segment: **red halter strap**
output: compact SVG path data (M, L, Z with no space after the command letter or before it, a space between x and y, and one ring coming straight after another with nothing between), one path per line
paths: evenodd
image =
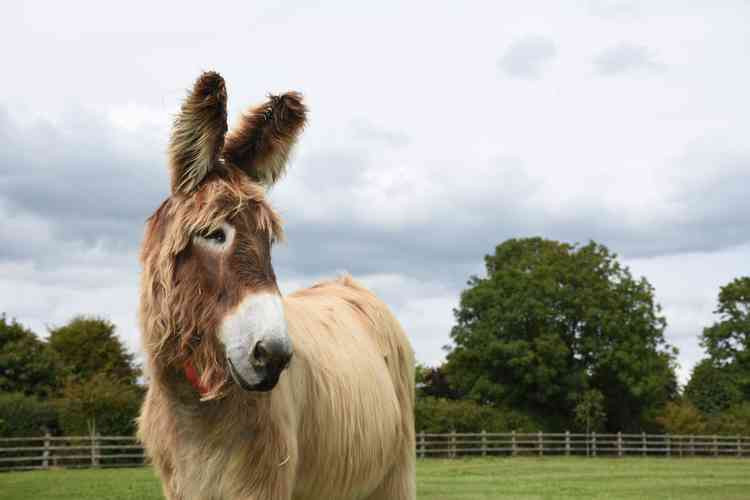
M208 388L201 384L199 375L195 367L189 358L184 364L184 373L186 378L191 385L202 395L208 392Z

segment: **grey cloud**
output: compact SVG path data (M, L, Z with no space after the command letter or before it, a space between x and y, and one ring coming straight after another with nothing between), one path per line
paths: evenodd
M664 184L663 208L652 213L644 221L607 206L587 205L573 208L570 212L551 214L543 226L544 234L560 239L583 242L592 239L606 244L619 253L623 253L633 258L684 254L694 252L716 252L750 242L750 220L745 216L750 210L750 202L744 188L750 181L750 151L731 153L725 151L691 147L670 165L679 175L660 179Z
M356 274L378 273L384 269L425 279L440 277L452 286L461 286L468 275L476 272L481 265L481 257L507 238L539 235L565 241L584 243L591 239L606 244L614 251L632 257L650 257L699 251L717 251L750 241L750 222L743 216L750 208L750 203L742 192L750 177L750 154L729 160L721 151L710 154L687 153L676 166L687 170L708 169L709 180L688 178L673 181L670 195L665 195L666 204L679 206L680 210L655 213L646 221L620 212L598 200L574 204L560 210L546 210L532 200L543 193L543 180L528 177L522 163L508 159L497 160L493 166L497 174L495 178L486 178L471 189L458 187L439 199L430 199L430 218L399 224L377 224L367 221L350 206L368 201L354 197L353 191L362 178L353 178L325 192L325 197L337 197L340 201L326 219L308 223L302 208L286 205L285 195L277 201L277 206L286 213L288 244L276 249L276 271L320 275L343 269ZM304 162L297 168L335 179L338 172L367 170L367 158L351 152L347 157L319 155L314 161ZM293 196L311 200L320 200L320 194L306 188ZM371 210L380 208L372 201Z
M369 164L367 152L353 150L344 155L336 153L312 155L296 166L296 172L304 171L309 181L301 184L298 191L280 193L274 205L284 214L288 243L276 248L274 257L277 274L283 276L285 272L313 275L320 275L343 270L357 275L378 273L386 270L426 279L446 279L450 284L460 286L470 274L477 272L477 262L500 241L523 232L527 219L525 212L534 213L525 202L539 186L539 182L527 177L520 164L511 159L501 159L491 170L482 186L458 186L456 181L445 180L451 187L438 199L429 199L429 217L411 221L405 212L402 222L380 223L368 217L368 212L385 209L366 195L356 192L364 182ZM311 203L324 203L332 211L324 218L309 222L305 213ZM402 187L408 192L417 192L423 187L416 183ZM291 198L307 200L303 205L290 205ZM365 210L354 210L358 206L365 206Z
M660 72L666 68L665 64L657 60L652 52L648 47L626 43L624 42L604 50L594 58L593 63L596 70L599 74L606 76L612 76L625 73L646 72Z
M160 153L165 148L159 131L132 134L122 131L117 132L100 116L82 111L68 115L57 125L41 121L29 126L21 126L13 122L7 113L0 112L0 148L5 153L0 168L0 207L15 220L21 218L34 222L50 233L47 243L52 245L80 243L86 246L105 244L114 248L131 248L139 242L144 220L165 196L168 187L165 161ZM3 245L0 255L13 253L12 245ZM35 254L35 246L22 248L24 255Z
M747 195L747 186L750 179L750 153L725 153L718 157L706 152L692 152L681 160L682 178L675 181L678 188L672 199L683 214L690 218L689 223L698 230L693 234L688 246L694 249L709 250L713 247L712 242L721 242L725 245L735 245L747 242L750 234L750 221L747 216L750 211L750 199Z
M722 151L687 151L675 169L688 174L672 180L667 202L680 208L673 213L657 213L647 221L632 220L597 198L552 211L534 201L545 194L544 179L530 177L521 161L512 157L497 158L484 165L472 165L472 175L450 176L439 170L423 172L428 177L400 178L398 169L389 172L399 183L396 188L371 186L372 179L379 178L391 162L376 161L380 152L363 142L340 149L309 151L297 158L287 178L272 193L272 200L285 219L288 244L277 247L274 256L279 277L323 276L345 270L359 276L387 271L425 279L442 280L450 287L461 287L468 276L481 270L481 257L507 238L540 235L562 240L584 242L593 239L631 257L718 250L750 240L750 223L743 216L750 208L743 190L750 176L750 154L725 155ZM92 247L116 254L132 254L141 238L144 220L167 194L167 177L162 156L163 142L147 134L130 135L112 130L104 120L85 115L56 127L45 123L22 129L5 116L0 119L1 145L8 155L0 167L0 215L7 221L0 232L3 242L0 256L6 260L34 259L39 267L53 268L63 260L61 254L83 254ZM425 185L431 178L434 183L432 193ZM33 237L16 238L28 231ZM370 143L382 143L377 136Z
M510 77L526 79L537 79L541 77L543 67L554 59L557 54L557 49L555 44L550 40L540 37L527 37L511 44L500 59L498 65L501 70Z

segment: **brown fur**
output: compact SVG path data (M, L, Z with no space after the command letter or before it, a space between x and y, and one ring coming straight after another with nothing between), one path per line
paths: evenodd
M189 357L201 375L201 383L211 389L206 397L211 398L219 396L230 377L217 357L220 353L215 337L204 333L216 331L222 316L236 306L247 289L277 288L270 262L270 241L282 239L283 234L279 218L266 202L262 188L234 169L219 165L209 178L189 197L176 196L166 201L149 220L141 254L143 269L141 296L141 314L142 328L149 333L145 350L159 355L166 366L181 367ZM219 265L199 247L191 244L191 235L212 230L224 221L233 222L237 227L239 251L233 258Z
M222 149L227 128L227 115L226 111L227 95L223 78L215 72L205 72L195 83L192 91L184 102L174 124L169 149L173 193L179 192L190 193L214 166Z
M209 499L283 500L324 499L411 500L415 498L413 404L414 359L408 340L386 305L347 276L284 297L284 311L295 354L291 364L270 393L245 392L229 378L223 348L216 334L220 321L236 307L245 295L262 290L278 293L270 252L272 242L282 237L281 221L268 204L261 183L274 182L304 120L304 106L296 93L284 112L266 119L282 121L272 126L258 118L245 120L218 158L213 141L221 127L213 119L227 101L216 98L216 77L200 77L181 114L176 121L173 137L198 138L200 158L215 158L208 168L199 167L182 183L183 174L173 174L173 195L149 218L141 254L142 267L140 321L151 381L139 420L139 435L160 476L168 500ZM220 256L195 243L196 236L215 229L226 221L237 231L232 247ZM170 155L173 171L189 157L197 146L189 139L174 141ZM194 365L207 392L201 396L187 380L182 366L189 360ZM189 131L187 124L194 123L202 132ZM266 103L276 113L279 102Z
M227 138L223 154L226 161L232 163L244 171L255 181L265 185L270 185L276 182L283 173L292 147L305 123L306 108L302 102L302 96L294 91L278 96L271 96L268 102L251 110L242 117L241 124Z

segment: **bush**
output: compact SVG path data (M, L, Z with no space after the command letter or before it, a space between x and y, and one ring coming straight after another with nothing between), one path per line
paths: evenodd
M115 325L106 319L86 316L77 316L64 326L51 329L48 341L49 348L55 353L67 372L77 380L88 380L100 374L106 374L108 378L123 384L136 385L140 372L134 361L134 356L127 349L115 332Z
M750 435L750 402L745 402L733 406L724 412L709 420L709 432L713 434Z
M21 393L0 394L0 437L23 437L44 435L45 431L55 432L58 427L58 416L54 405L47 401L42 401L33 396L28 396Z
M656 417L656 421L663 427L665 432L672 434L704 434L707 430L707 423L705 417L690 401L682 400L683 401L670 402L665 405L664 409L660 415Z
M513 430L528 432L539 430L540 426L531 418L516 411L505 409L499 409L489 406L484 406L469 400L453 400L431 397L421 397L416 400L415 413L415 430L433 433L462 432L479 432L483 430L490 432L507 432Z
M8 320L4 314L0 314L0 371L0 392L7 393L22 393L42 397L48 397L54 394L59 390L62 371L61 364L51 349L32 332L13 320Z
M95 431L103 435L133 435L135 431L135 422L142 400L142 390L136 386L119 383L110 379L104 374L99 374L88 380L69 382L64 389L64 397L56 402L59 413L60 427L65 435L85 435Z

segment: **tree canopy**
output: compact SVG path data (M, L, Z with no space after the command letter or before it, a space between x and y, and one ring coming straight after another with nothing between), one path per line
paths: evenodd
M719 289L717 309L713 312L720 317L711 326L704 328L701 337L701 344L709 355L694 367L684 393L685 398L708 416L716 416L736 408L744 402L750 400L750 277L739 277Z
M708 357L696 364L691 372L691 376L684 390L684 396L698 409L708 415L716 415L726 410L732 406L742 401L743 397L739 384L739 379L737 371L733 366L721 366Z
M750 399L750 277L740 277L720 288L717 308L714 312L719 316L719 320L712 325L704 329L701 338L701 344L706 350L711 361L715 366L724 368L723 372L731 375L745 399Z
M494 254L485 256L486 277L471 277L455 312L456 324L451 333L454 345L448 354L445 370L451 382L462 395L489 404L510 406L547 419L552 427L570 426L574 421L575 409L585 391L596 389L604 398L602 411L606 418L605 428L616 430L641 429L652 413L676 394L677 386L673 365L676 350L664 340L665 321L655 300L653 287L643 278L634 280L629 270L618 263L617 257L604 246L594 242L581 246L538 238L508 240L496 247Z
M4 314L0 316L0 392L9 393L17 393L45 397L49 396L62 387L61 372L61 367L54 354L42 340L35 335L32 331L25 328L14 320L8 320Z
M115 326L108 320L94 317L78 316L62 327L51 329L48 341L50 348L58 355L68 374L78 381L88 380L99 374L104 373L115 382L131 385L135 384L139 375L139 369L134 365L133 355L129 353L121 341L115 334Z
M714 312L721 318L711 326L704 329L701 339L703 345L711 358L720 363L730 363L740 361L744 361L750 351L750 277L741 277L734 280L720 289L717 308Z

